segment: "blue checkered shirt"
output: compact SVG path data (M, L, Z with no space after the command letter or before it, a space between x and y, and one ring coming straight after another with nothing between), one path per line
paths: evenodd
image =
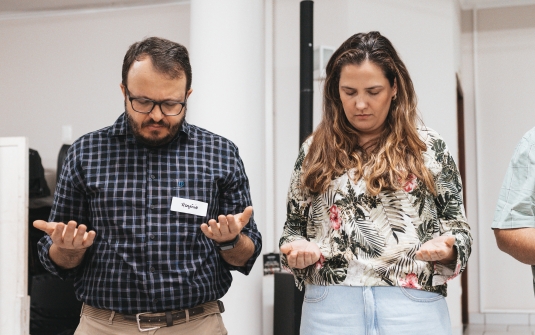
M230 270L237 270L248 275L261 250L261 236L252 217L241 233L250 237L255 246L254 254L244 267L234 267L225 262L216 249L213 242L202 233L199 225L221 214L240 214L251 202L248 180L236 146L230 141L201 128L184 122L177 136L167 145L153 149L137 143L123 113L113 125L83 136L70 147L58 182L50 221L67 223L71 219L97 232L94 243L87 251L81 265L71 270L61 270L47 257L52 241L47 235L39 242L40 260L49 271L61 277L73 277L77 298L89 305L128 314L183 309L220 298L228 291L232 281ZM169 210L173 196L209 203L206 217Z

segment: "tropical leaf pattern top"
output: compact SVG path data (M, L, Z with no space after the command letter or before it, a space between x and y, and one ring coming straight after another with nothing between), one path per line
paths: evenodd
M446 296L446 282L460 274L466 266L471 250L472 239L469 226L466 221L463 204L461 179L456 165L440 135L429 128L419 129L419 134L427 146L427 151L423 153L424 163L432 174L435 182L437 195L430 193L423 182L412 175L403 184L403 189L396 191L384 191L375 196L368 194L363 178L353 183L352 169L331 181L329 188L324 194L313 194L301 189L302 163L308 151L310 140L303 144L293 170L287 201L287 217L279 245L302 239L315 242L321 250L321 257L317 263L303 269L289 269L284 254L282 258L283 265L293 273L300 288L304 282L319 285L375 286L401 286L435 292ZM415 260L415 253L424 242L441 235L453 235L456 239L454 247L457 251L457 261L452 264Z

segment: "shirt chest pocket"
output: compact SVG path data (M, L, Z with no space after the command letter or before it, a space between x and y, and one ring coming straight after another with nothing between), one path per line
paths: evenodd
M197 213L198 214L193 214L189 213L185 210L172 211L172 215L177 219L179 223L192 223L192 221L197 224L205 222L212 218L213 213L217 213L218 207L217 200L217 192L216 183L210 179L190 179L186 180L175 180L172 189L172 193L169 205L171 209L172 198L177 198L204 203L207 205L206 215Z

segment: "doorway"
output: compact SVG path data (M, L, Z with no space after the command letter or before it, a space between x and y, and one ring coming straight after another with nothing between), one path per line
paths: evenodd
M464 99L463 92L459 77L460 76L456 75L457 111L457 121L458 143L458 167L462 180L466 181L466 165L465 154L464 109ZM461 283L462 291L461 300L462 322L465 325L469 324L468 301L468 268L467 266L461 276ZM463 184L463 202L466 212L466 183Z

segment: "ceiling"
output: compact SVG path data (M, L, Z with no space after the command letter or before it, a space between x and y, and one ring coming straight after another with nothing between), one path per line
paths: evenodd
M13 12L17 13L26 12L60 10L85 9L120 7L130 6L149 5L171 3L189 3L189 0L0 0L0 12Z
M191 0L0 0L0 12L29 12L55 10L80 9L117 7L147 5L170 3L189 3ZM502 7L507 7L519 5L535 5L535 0L459 0L463 9Z

